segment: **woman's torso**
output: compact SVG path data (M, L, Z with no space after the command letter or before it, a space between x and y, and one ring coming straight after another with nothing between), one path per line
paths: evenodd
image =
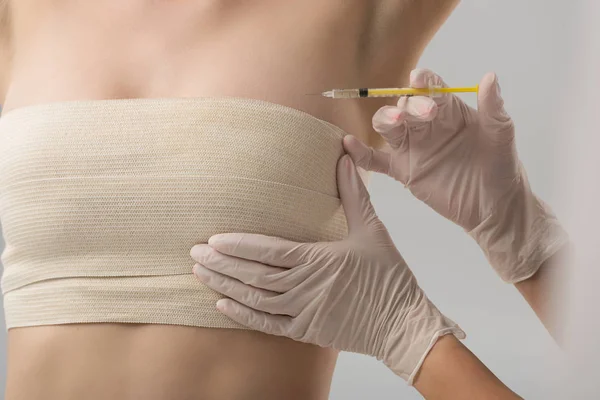
M255 98L296 108L333 123L364 140L378 143L371 129L371 114L384 103L378 100L333 100L304 95L338 87L388 86L405 84L425 44L457 2L400 0L369 2L359 0L297 1L167 1L149 0L88 2L76 0L45 1L21 0L11 3L12 55L3 112L30 105L70 100L119 98L227 96ZM107 398L134 399L255 399L326 399L336 358L334 351L249 331L151 325L85 324L17 328L9 330L7 399L103 399Z

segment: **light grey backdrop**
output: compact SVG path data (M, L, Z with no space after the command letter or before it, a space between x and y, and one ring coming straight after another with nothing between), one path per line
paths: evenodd
M535 191L557 211L560 217L564 211L553 183L556 171L555 154L560 123L566 118L558 111L564 104L560 89L567 85L570 52L574 2L538 0L463 0L459 6L429 46L419 64L438 72L451 87L475 85L488 70L498 72L507 110L516 121L518 150ZM460 324L467 334L466 345L504 382L526 399L553 399L552 389L547 385L550 372L557 373L559 358L558 349L515 288L499 281L475 243L461 230L412 198L403 186L386 177L374 176L369 187L376 210L390 231L396 244L428 295L443 312ZM420 395L376 361L359 355L342 354L334 377L331 400L378 399L421 399ZM475 97L466 94L463 98L475 106Z
M544 0L464 0L432 42L419 65L430 68L441 74L450 85L467 86L476 84L486 71L498 72L508 111L516 121L518 149L535 191L552 205L560 216L563 210L554 187L556 141L558 134L560 89L567 85L567 70L570 58L571 32L574 22L573 3L565 1L555 2ZM558 350L547 333L513 287L502 283L496 276L475 244L464 232L417 201L399 184L385 177L373 176L370 189L376 209L390 231L394 240L430 298L467 332L466 345L502 380L526 399L539 399L552 397L551 389L545 383L549 373L557 371ZM370 399L420 399L420 395L375 360L355 354L341 354L330 393L332 400ZM5 331L3 321L0 336L0 393L4 392L6 370ZM474 105L474 97L466 94L465 100Z

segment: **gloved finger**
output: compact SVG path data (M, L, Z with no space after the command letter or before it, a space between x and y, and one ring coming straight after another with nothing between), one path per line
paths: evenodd
M434 72L428 69L418 68L411 71L410 76L410 86L413 88L428 88L432 86L447 88L448 86L442 78ZM452 94L445 94L445 93L437 96L432 99L430 97L429 99L434 101L438 106L444 105L448 101Z
M427 128L432 132L446 132L450 131L455 132L462 130L465 123L465 111L468 107L462 100L453 94L444 93L432 98L427 98L438 106L431 113L435 114ZM427 88L433 85L441 87L449 87L440 76L428 69L423 69L419 68L412 71L410 75L410 85L414 88Z
M306 262L310 249L311 244L298 243L280 238L256 234L236 233L228 233L226 234L218 234L209 238L208 245L221 253L240 258L255 261L272 266L286 268L292 268Z
M416 125L418 126L431 121L437 116L438 106L432 98L425 96L403 96L397 101L397 107L409 127L409 131L411 126Z
M408 138L405 142L411 140L416 143L418 140L428 139L431 128L431 122L437 117L438 111L438 106L431 98L424 96L414 96L410 97L403 97L398 100L397 108L399 109L406 126L406 130Z
M346 216L349 234L350 235L365 231L365 227L371 225L374 221L378 219L374 209L370 200L370 196L360 177L352 160L349 155L345 155L338 161L337 174L338 188L341 200Z
M243 304L256 310L267 312L271 314L286 314L282 307L276 300L279 294L262 289L252 287L227 276L211 270L197 263L194 267L194 273L205 285L214 290Z
M343 139L343 145L345 150L350 156L356 165L368 171L373 171L390 175L390 156L389 154L372 148L366 145L352 135L346 135Z
M293 320L291 317L283 315L272 315L264 312L258 311L237 302L231 299L220 299L217 303L217 309L224 314L233 320L247 327L269 334L280 336L287 336L291 330Z
M429 127L431 121L435 119L437 115L438 106L431 98L423 96L418 96L410 97L404 96L399 99L396 107L390 106L383 107L376 112L373 117L373 127L386 141L393 149L405 151L408 146L407 134L419 131L424 128Z
M305 274L298 273L294 270L270 266L257 262L243 259L223 254L206 245L199 245L194 258L198 263L209 269L228 276L251 286L279 293L283 293L300 284L306 278ZM288 273L293 270L297 273Z
M383 137L392 149L400 149L406 147L406 138L407 130L405 118L406 118L405 112L397 107L391 106L385 106L377 110L372 119L372 123L373 129Z
M511 144L514 140L514 124L511 118L504 109L504 101L501 95L501 91L496 74L490 72L485 75L480 83L478 98L478 114L485 133L489 139L495 144Z

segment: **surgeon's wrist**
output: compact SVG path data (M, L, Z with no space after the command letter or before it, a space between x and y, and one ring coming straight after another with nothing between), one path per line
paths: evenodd
M505 282L513 284L527 279L534 275L543 263L551 257L565 245L569 240L567 233L560 224L550 207L534 194L531 190L525 173L523 173L520 181L515 186L497 205L491 214L478 226L469 233L477 242L491 265Z
M463 330L454 322L442 314L419 288L419 301L407 312L396 326L388 332L383 350L382 360L395 374L406 380L408 384L412 384L425 359L440 338L446 335L452 335L459 339L464 339L466 336Z

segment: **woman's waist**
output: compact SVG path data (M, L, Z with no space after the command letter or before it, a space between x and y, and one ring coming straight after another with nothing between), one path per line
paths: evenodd
M79 324L11 329L9 333L9 345L7 399L35 397L43 392L46 399L86 398L91 399L119 398L124 399L144 398L151 399L178 398L233 399L278 399L282 398L315 399L326 399L336 357L334 351L252 331L228 329L215 329L162 325L130 324ZM31 375L38 377L32 382Z

